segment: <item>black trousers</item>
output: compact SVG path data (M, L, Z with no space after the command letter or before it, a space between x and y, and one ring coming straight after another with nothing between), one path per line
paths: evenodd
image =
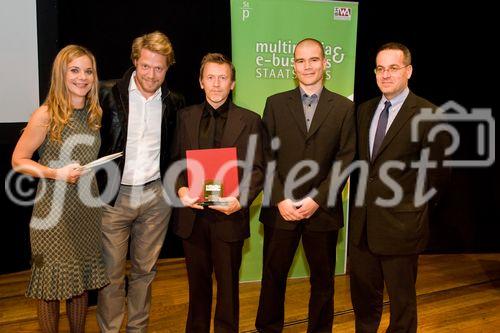
M365 239L360 246L350 244L349 258L351 299L354 308L356 333L376 333L380 323L382 313L384 282L387 288L390 302L390 322L387 332L392 333L414 333L417 329L417 312L415 283L417 275L418 255L390 256L373 254L369 249Z
M212 274L214 271L217 284L217 300L214 318L214 332L238 332L239 322L239 271L241 266L243 241L231 242L226 242L216 237L214 220L210 218L210 214L204 214L196 218L191 236L183 241L183 246L185 254L189 286L189 307L186 328L187 333L210 333L211 306L212 302Z
M336 254L336 247L338 231L320 232L315 232L305 229L302 223L294 230L284 230L265 226L264 231L263 271L258 313L256 320L256 327L259 332L282 332L284 323L284 305L286 286L288 273L301 237L303 246L310 270L311 293L309 303L308 328L307 332L331 332L333 321L333 310L334 278Z

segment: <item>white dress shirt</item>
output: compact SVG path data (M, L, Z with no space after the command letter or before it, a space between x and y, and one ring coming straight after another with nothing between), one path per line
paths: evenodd
M161 92L161 87L150 97L146 99L138 89L135 80L136 73L134 72L131 77L129 85L129 110L128 129L124 169L121 183L125 185L141 185L160 178L160 167L159 163L160 159L162 107Z

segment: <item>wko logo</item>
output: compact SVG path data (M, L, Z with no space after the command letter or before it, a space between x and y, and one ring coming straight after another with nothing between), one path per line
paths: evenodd
M350 21L351 19L352 13L352 9L348 7L334 7L334 20L345 20Z

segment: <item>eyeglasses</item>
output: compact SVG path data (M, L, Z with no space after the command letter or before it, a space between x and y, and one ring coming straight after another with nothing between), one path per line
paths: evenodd
M411 65L408 65L400 67L394 65L387 68L386 68L382 66L378 66L374 69L374 73L377 75L380 75L387 71L392 75L393 74L395 74L400 70L409 66Z

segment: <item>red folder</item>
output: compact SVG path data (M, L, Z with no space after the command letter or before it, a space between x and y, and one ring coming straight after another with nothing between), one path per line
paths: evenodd
M239 186L237 162L237 151L235 147L229 148L206 149L192 150L187 150L186 152L189 195L194 198L197 197L203 201L205 181L209 180L218 182L223 185L223 192L222 197L232 196L235 197L239 195Z

